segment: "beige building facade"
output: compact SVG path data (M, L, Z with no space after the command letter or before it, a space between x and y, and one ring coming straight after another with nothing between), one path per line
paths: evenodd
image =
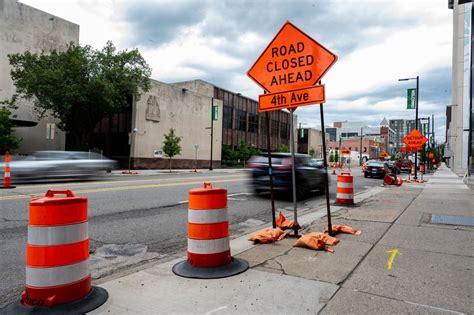
M206 168L210 166L211 146L211 132L212 106L217 107L217 115L212 122L213 129L212 148L213 167L219 167L221 158L222 134L222 101L212 97L212 93L207 93L205 89L195 88L163 83L152 79L151 89L133 101L132 130L130 134L131 154L134 168L167 168L169 161L163 151L163 142L172 127L177 136L181 137L181 154L172 158L172 166L176 168Z
M10 75L11 69L8 58L8 54L21 53L28 51L35 53L57 49L64 49L70 41L78 43L79 37L79 25L73 23L21 3L16 0L0 0L0 100L10 99L16 90ZM23 139L17 153L27 153L37 150L65 150L65 133L57 129L57 119L49 117L39 120L31 102L19 98L17 104L19 109L15 112L17 116L15 122L17 126L14 134ZM47 138L48 128L52 131L49 141Z

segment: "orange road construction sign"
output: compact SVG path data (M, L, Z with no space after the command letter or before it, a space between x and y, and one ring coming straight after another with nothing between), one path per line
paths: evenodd
M316 103L323 103L325 100L325 94L324 85L320 85L318 86L314 86L309 88L305 88L291 91L274 93L268 94L264 94L259 96L259 110L260 112L286 108L294 108L298 106L310 105Z
M341 152L342 155L347 155L351 154L351 150L347 149L342 149Z
M287 21L263 52L247 73L248 76L268 93L280 93L312 88L318 84L321 79L337 60L337 56L331 52L295 26L291 22ZM270 108L268 99L264 96L263 107L260 111L266 111L274 109L289 108L295 108L296 102L289 102L289 100L282 103L287 103L286 107L280 104L275 100L274 104ZM308 91L308 101L300 103L300 105L309 105L309 99L316 90ZM319 99L315 102L321 102Z
M428 140L423 134L416 129L413 129L407 136L402 139L402 142L406 144L410 149L411 150L416 151L421 150L421 148Z

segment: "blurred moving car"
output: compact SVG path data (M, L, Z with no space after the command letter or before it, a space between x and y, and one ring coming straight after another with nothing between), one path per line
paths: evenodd
M396 165L399 170L402 171L410 172L412 167L413 163L411 160L407 159L399 159L401 160L397 160Z
M385 175L384 165L384 161L373 160L369 160L367 163L367 167L364 173L364 178L371 177L378 177L383 178Z
M15 183L34 180L61 179L86 178L110 171L118 168L118 163L100 154L92 152L66 151L36 151L22 160L14 161L10 162L11 174L11 181ZM4 163L0 163L0 169L4 169ZM3 178L3 172L0 176Z
M311 192L316 190L322 193L325 189L324 181L325 171L322 160L315 159L308 155L300 154L295 154L296 198L300 200L308 196ZM278 192L292 194L292 174L291 153L271 153L274 190ZM252 169L252 174L253 186L256 193L266 192L270 191L270 180L267 154L258 154L249 159L249 165Z

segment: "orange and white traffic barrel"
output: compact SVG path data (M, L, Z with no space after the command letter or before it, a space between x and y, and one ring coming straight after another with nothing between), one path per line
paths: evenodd
M26 250L26 283L19 302L12 304L11 314L62 312L69 312L86 313L102 305L108 299L108 294L104 289L91 286L91 280L89 252L87 197L75 197L71 190L59 191L48 190L45 196L34 198L30 201L29 214L28 234ZM55 197L59 194L67 197Z
M4 189L8 189L15 188L15 186L12 186L11 183L11 178L10 159L10 155L8 151L7 151L5 155L5 168L3 180L3 186L0 187L0 188Z
M244 260L233 258L231 256L229 236L229 228L227 204L227 190L223 188L213 188L210 182L205 182L202 188L190 189L189 194L188 225L188 239L187 260L179 263L173 266L173 272L180 276L191 278L219 278L231 276L243 272L248 269L248 263Z
M403 179L401 177L397 177L397 179L395 181L395 185L397 186L401 186L403 183Z
M351 173L349 172L342 172L338 177L337 183L336 200L335 204L354 205L353 177Z

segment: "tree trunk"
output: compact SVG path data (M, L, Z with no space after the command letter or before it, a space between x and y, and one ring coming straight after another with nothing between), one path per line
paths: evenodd
M172 164L171 160L171 156L169 159L169 171L171 174L171 162Z

